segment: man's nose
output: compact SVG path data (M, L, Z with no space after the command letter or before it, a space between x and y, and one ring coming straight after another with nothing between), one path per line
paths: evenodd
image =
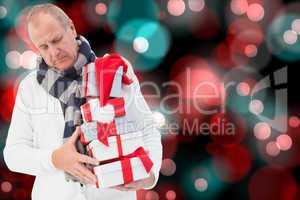
M57 59L57 55L58 56L60 51L59 50L58 48L53 45L50 45L49 48L49 50L51 57L55 59L56 57Z

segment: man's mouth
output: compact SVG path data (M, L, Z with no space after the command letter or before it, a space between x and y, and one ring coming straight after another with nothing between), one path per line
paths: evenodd
M66 56L62 58L55 61L57 62L54 63L63 63L61 62L65 61L66 57Z

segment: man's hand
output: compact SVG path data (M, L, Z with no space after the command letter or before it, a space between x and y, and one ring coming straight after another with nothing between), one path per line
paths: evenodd
M150 176L147 178L136 181L133 182L128 184L116 186L112 188L122 191L136 191L144 188L149 187L154 184L155 178L155 177L152 171L150 172Z
M75 143L79 135L79 129L77 126L77 128L73 134L68 140L67 142L63 144L60 148L56 149L52 154L52 161L55 167L61 170L65 171L69 173L75 177L78 178L79 181L90 184L95 184L97 180L96 176L88 169L82 164L86 163L94 165L98 165L99 161L98 160L88 156L81 154L76 151Z

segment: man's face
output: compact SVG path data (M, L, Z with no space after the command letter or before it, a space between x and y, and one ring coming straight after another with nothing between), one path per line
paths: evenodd
M37 15L32 19L28 25L28 31L31 39L33 43L38 49L40 54L48 66L54 67L60 70L64 70L68 68L74 64L77 58L78 50L78 46L76 42L76 33L74 25L71 22L68 27L64 27L57 19L52 16L48 14L41 13Z

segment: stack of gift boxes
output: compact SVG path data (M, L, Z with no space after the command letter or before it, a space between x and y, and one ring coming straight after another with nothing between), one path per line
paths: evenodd
M153 164L149 156L143 146L143 135L141 131L127 132L119 132L124 130L116 125L116 120L126 117L126 103L124 97L122 97L122 88L124 84L130 87L132 81L127 75L127 66L120 56L116 55L109 55L85 66L83 70L83 89L84 97L87 101L81 108L82 117L84 122L80 127L80 141L86 148L89 156L96 158L99 162L99 166L93 166L92 169L98 180L96 186L98 188L106 188L118 185L125 184L148 177Z

